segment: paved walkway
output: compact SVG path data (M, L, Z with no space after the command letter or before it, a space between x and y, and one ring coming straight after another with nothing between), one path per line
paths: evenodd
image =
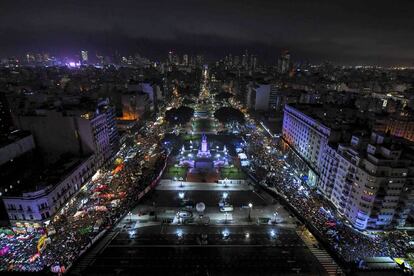
M172 190L177 191L184 190L189 190L212 191L248 191L253 189L253 187L247 184L234 184L230 183L225 185L226 184L220 184L212 182L213 183L205 182L197 182L175 181L167 179L162 179L158 185L157 184L156 190Z

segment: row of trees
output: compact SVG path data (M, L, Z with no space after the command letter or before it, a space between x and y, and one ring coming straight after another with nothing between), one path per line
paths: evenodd
M188 123L190 121L194 114L194 109L187 106L182 106L178 108L173 108L169 110L166 111L165 115L165 119L171 124L177 125L184 124Z
M243 113L239 110L231 107L223 107L219 109L214 113L215 118L217 118L220 122L225 124L229 123L233 123L237 122L241 124L245 123L245 118Z
M177 125L185 124L190 121L194 114L194 109L187 106L182 106L178 108L173 108L167 111L166 110L165 118L170 124ZM244 114L240 110L229 107L223 107L219 109L214 113L215 118L219 120L220 122L225 124L230 123L235 123L237 122L241 124L245 122Z

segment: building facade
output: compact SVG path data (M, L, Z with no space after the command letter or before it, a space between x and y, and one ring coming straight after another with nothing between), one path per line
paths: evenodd
M94 155L96 170L102 166L107 165L117 148L118 134L116 127L115 110L104 101L100 101L94 108L85 109L81 108L47 109L38 109L33 113L19 115L17 119L18 127L33 133L37 147L42 151L47 161L52 163L59 159L62 154L70 153L77 156ZM49 134L53 131L53 135Z
M2 199L11 224L14 226L27 226L32 227L34 223L41 224L51 218L59 209L63 207L67 200L78 191L87 180L90 179L95 172L93 155L88 158L82 159L77 158L66 160L53 168L53 172L45 176L44 180L34 184L32 189L17 191L4 195Z
M370 138L353 136L349 144L339 144L336 150L331 150L325 160L331 160L331 162L324 162L323 176L318 183L318 187L344 217L355 227L359 229L389 229L399 226L404 226L406 220L414 201L414 159L413 150L400 139L383 134L373 132Z
M310 183L315 184L317 180L317 174L319 174L319 165L326 147L330 139L331 129L293 106L285 105L284 112L282 134L285 141L307 162L314 171L308 175Z

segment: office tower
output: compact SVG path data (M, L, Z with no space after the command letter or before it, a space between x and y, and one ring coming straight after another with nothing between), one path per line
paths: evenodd
M88 51L82 50L81 53L82 64L87 64L88 62Z
M269 104L271 89L271 85L267 83L253 83L249 85L248 86L246 98L246 106L251 109L258 111L267 111L269 108Z
M278 60L277 69L278 73L283 74L288 73L291 67L290 53L288 51L284 51L281 55Z

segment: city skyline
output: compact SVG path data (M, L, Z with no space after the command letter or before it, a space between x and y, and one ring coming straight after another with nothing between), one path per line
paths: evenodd
M4 1L0 23L0 39L7 42L0 45L0 55L21 55L27 52L48 52L58 55L72 55L83 49L108 55L118 51L122 53L138 52L153 59L170 50L192 54L200 53L213 58L219 58L233 52L241 53L246 49L257 54L261 60L274 59L283 49L289 49L294 55L294 59L300 62L320 63L326 60L341 65L413 66L413 48L414 39L410 36L414 27L410 19L409 12L414 5L408 1L400 1L399 5L389 6L386 1L365 1L361 4L356 1L341 1L334 3L319 1L289 3L283 0L276 3L265 1L259 3L206 1L199 3L184 1L177 1L172 4L162 0L140 3L125 0L120 2L98 1L90 1L86 4L79 1L71 1L63 4L50 1L32 1L28 3L21 1ZM14 24L18 18L20 24Z

